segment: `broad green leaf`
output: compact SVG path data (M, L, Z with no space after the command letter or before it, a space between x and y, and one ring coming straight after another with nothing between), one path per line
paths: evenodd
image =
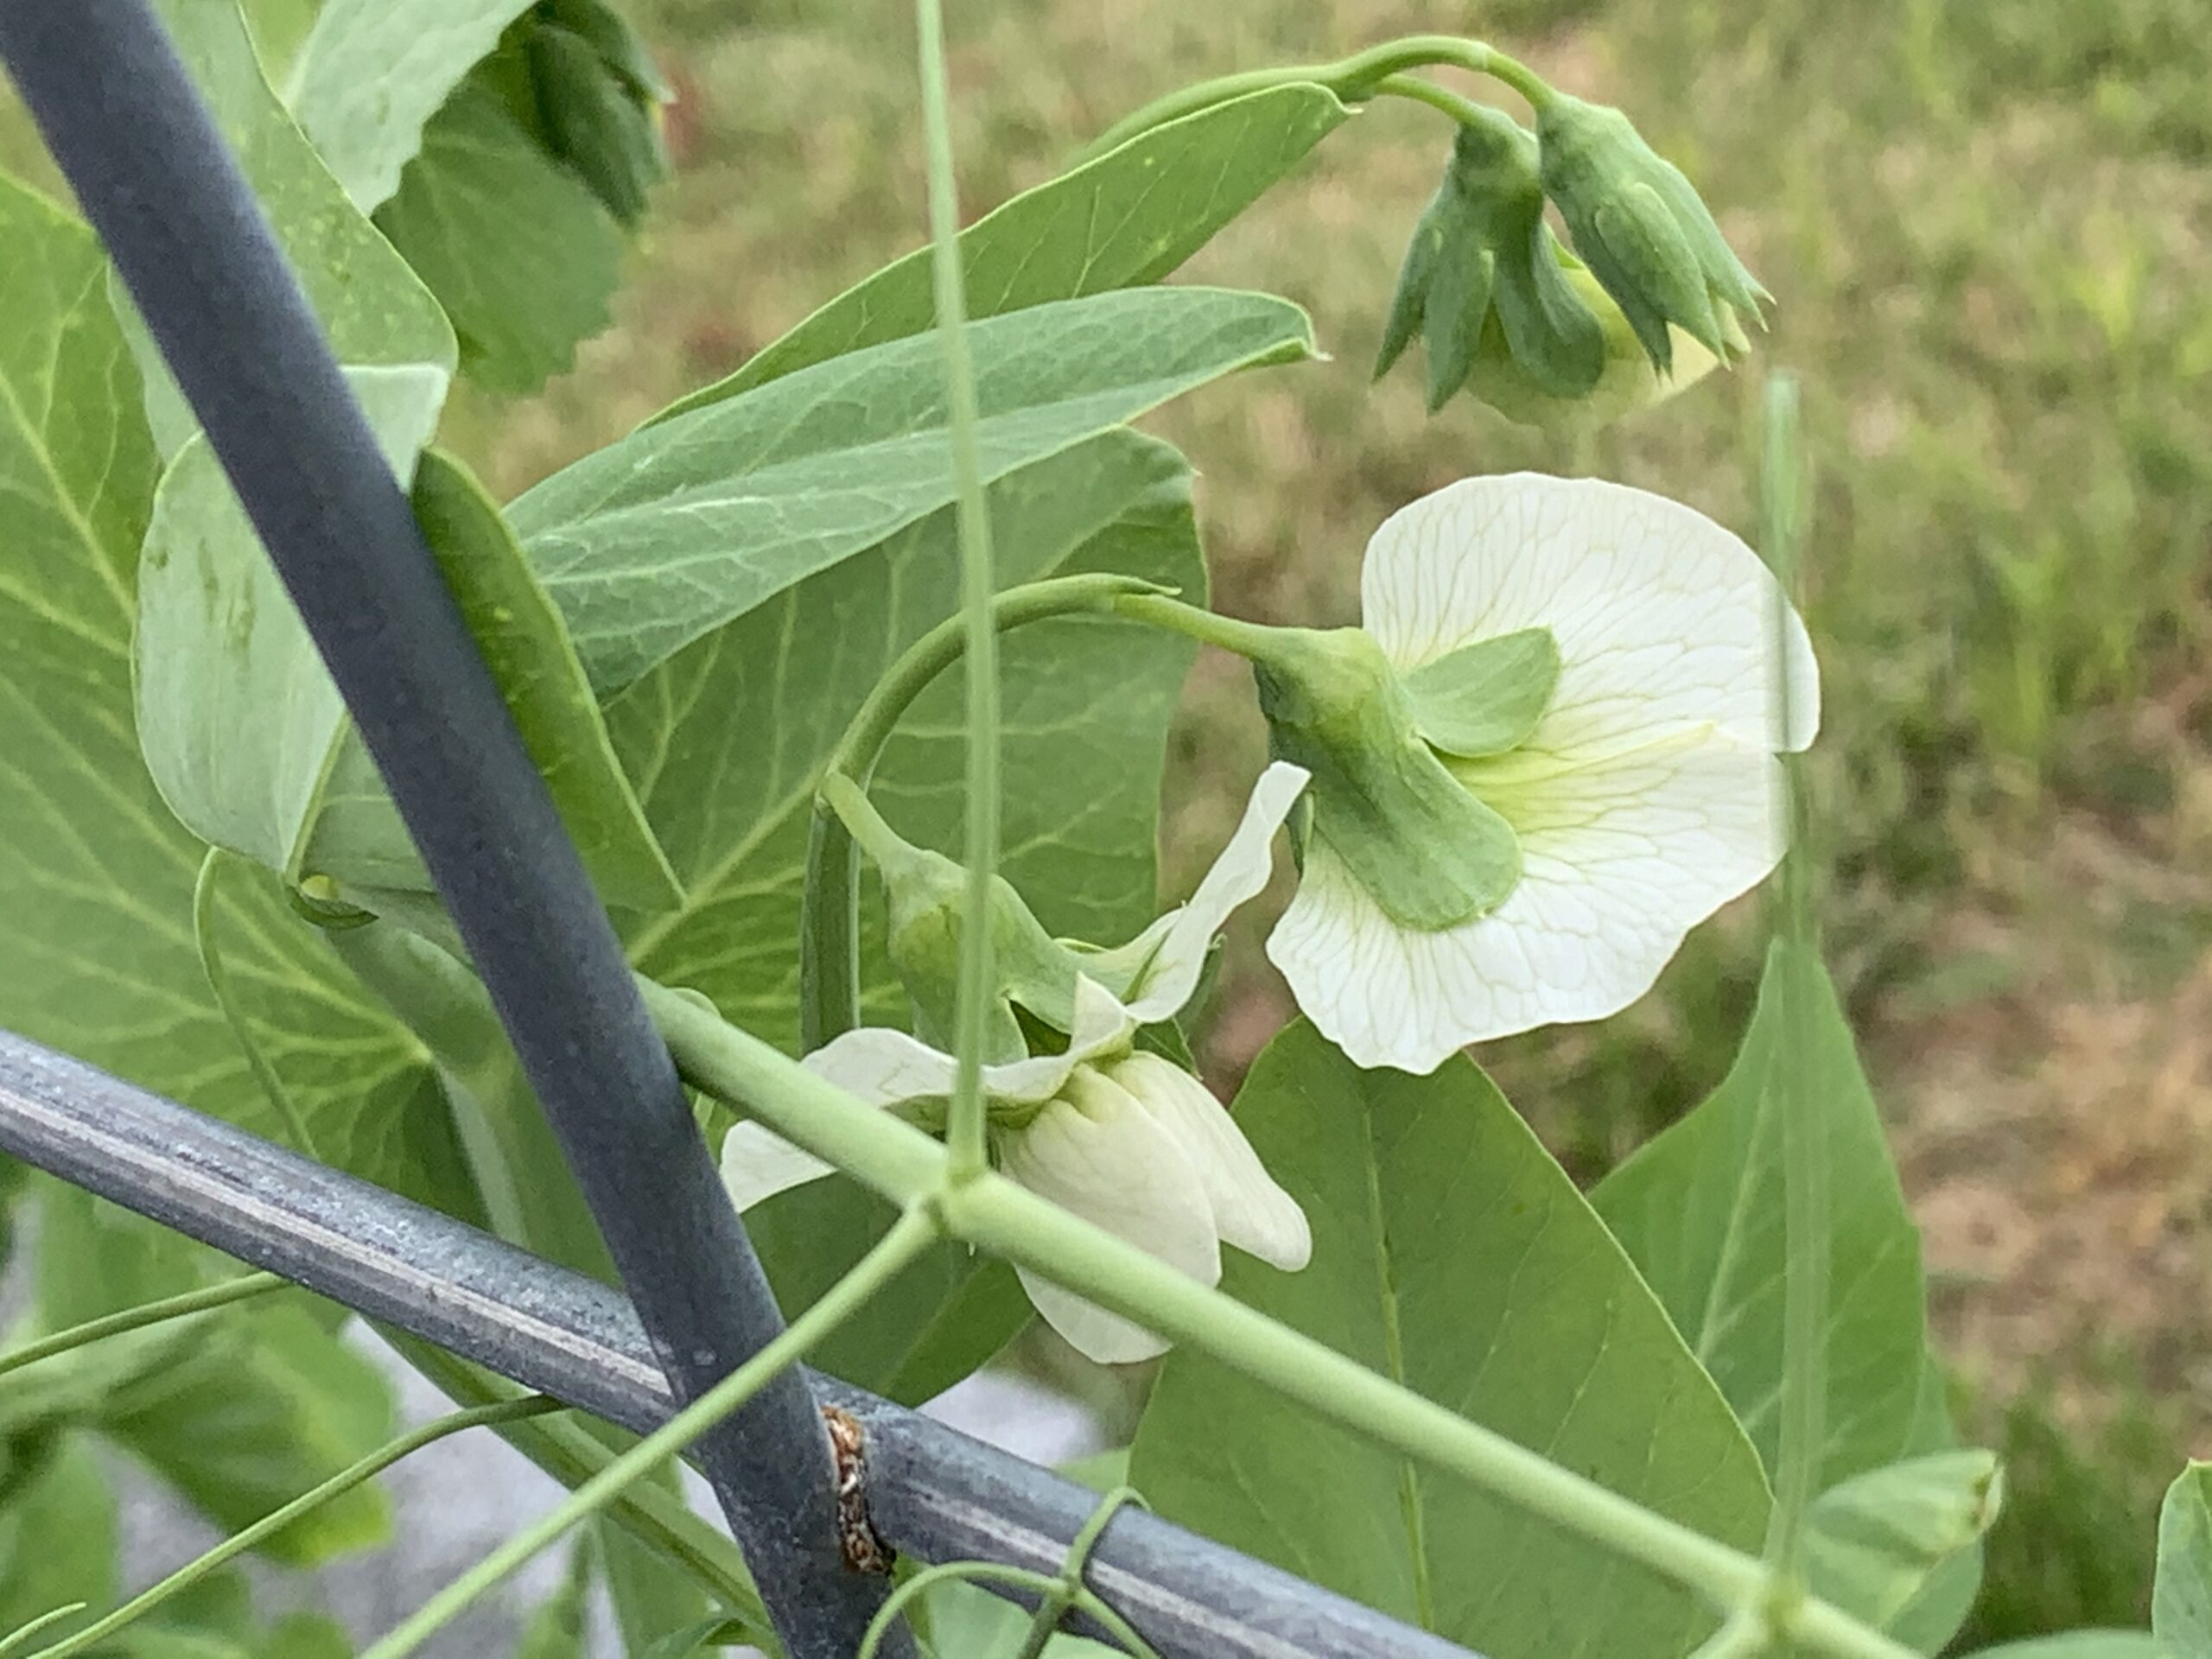
M608 728L688 892L683 906L630 931L632 960L664 982L700 988L726 1016L789 1048L798 1042L793 999L802 876L811 799L830 753L879 675L907 645L957 609L957 562L950 508L769 602L684 652L608 706ZM1176 637L1103 618L1037 622L1002 637L1004 870L1056 932L1115 942L1134 936L1155 913L1154 825L1166 733L1192 651ZM1001 480L988 493L1003 586L1085 570L1116 570L1204 593L1186 467L1168 446L1122 430ZM912 1271L910 1287L831 1338L819 1362L834 1374L910 1401L932 1395L995 1351L1028 1313L1010 1273L948 1244ZM748 1224L789 1314L804 1306L887 1224L890 1210L853 1184L832 1179L795 1189L754 1210ZM954 855L961 835L961 683L952 673L924 694L900 727L878 769L874 796L904 836ZM906 1009L880 945L882 904L872 892L861 899L868 1010L877 1021L902 1020Z
M2161 1509L2152 1623L2156 1637L2177 1659L2212 1659L2212 1462L2192 1461L2169 1489Z
M1804 1549L1811 1590L1902 1639L1907 1621L1948 1562L1973 1550L1996 1516L2001 1487L1996 1459L1984 1451L1955 1451L1923 1456L1856 1476L1823 1492L1808 1511Z
M283 1126L256 1084L203 978L190 927L190 896L203 849L168 812L142 762L133 728L130 646L140 541L149 516L156 467L130 355L107 303L104 260L90 230L19 187L0 180L0 282L10 296L8 327L0 332L0 1025L262 1134L283 1136ZM410 1194L465 1208L466 1185L443 1103L412 1039L366 1003L314 933L289 912L272 881L228 883L219 920L228 963L249 1019L302 1106L324 1158Z
M2050 1637L2038 1637L1976 1650L1966 1659L2177 1659L2171 1650L2149 1632L2121 1630L2082 1630Z
M546 586L563 611L600 696L609 698L687 645L798 582L872 547L950 503L952 490L938 342L925 336L891 342L788 376L753 392L642 429L558 473L512 503L512 518ZM1041 306L976 324L970 332L980 413L976 435L985 483L1069 449L1233 369L1309 355L1310 325L1297 307L1271 296L1198 289L1148 289Z
M693 1659L695 1656L747 1641L748 1630L738 1623L715 1616L694 1624L654 1643L640 1654L638 1659Z
M620 16L598 0L550 0L538 10L524 42L535 86L537 105L550 151L587 181L594 194L617 221L632 226L643 215L649 188L666 176L669 162L661 139L658 106L672 98L643 44Z
M677 882L613 752L603 721L559 613L542 590L495 504L459 462L434 449L421 458L411 493L415 512L446 580L466 615L588 868L608 902L647 910L662 909L682 897ZM428 876L366 750L349 721L320 791L319 813L308 826L303 868L345 874L365 886L427 892Z
M527 393L572 365L575 345L606 327L625 245L620 231L582 177L555 159L496 92L473 79L462 85L423 132L421 151L408 166L397 192L378 210L375 222L423 279L446 310L460 339L461 368L477 383L501 393Z
M48 1628L35 1644L59 1638L96 1617L114 1601L118 1590L116 1506L90 1445L79 1434L56 1434L23 1449L0 1484L0 1639L34 1619L74 1603L86 1603L86 1611Z
M423 145L425 127L475 65L492 52L507 27L529 10L532 0L326 0L287 85L287 101L354 206L364 214L376 209L400 188L403 169Z
M970 320L1161 280L1288 172L1351 112L1328 90L1315 85L1292 85L1253 93L1153 129L1116 149L1006 202L960 235ZM725 378L688 396L656 417L657 422L730 397L802 368L887 341L927 332L934 317L929 249L924 248L887 267L823 307Z
M1778 939L1770 950L1758 1007L1731 1073L1711 1098L1634 1154L1595 1188L1591 1199L1737 1411L1770 1469L1777 1457L1786 1216L1776 1067L1789 1066L1824 1120L1830 1189L1829 1307L1822 1325L1828 1370L1820 1489L1929 1448L1911 1445L1928 1347L1918 1233L1905 1206L1881 1122L1859 1065L1850 1031L1816 955L1808 947ZM1799 1027L1814 1038L1809 1052L1789 1052L1780 1024L1783 995L1802 999Z
M1428 1077L1359 1071L1301 1021L1275 1039L1255 1066L1237 1101L1236 1117L1270 1173L1303 1206L1313 1231L1312 1265L1288 1275L1224 1251L1224 1288L1240 1300L1546 1457L1713 1537L1758 1550L1769 1502L1754 1449L1649 1290L1569 1180L1484 1075L1462 1058ZM1545 1659L1575 1652L1630 1659L1683 1653L1716 1622L1697 1602L1663 1580L1495 1497L1324 1422L1194 1350L1171 1352L1135 1439L1130 1477L1162 1515L1497 1659Z
M382 1371L295 1302L245 1302L211 1317L206 1336L167 1372L144 1379L101 1414L99 1429L137 1456L226 1530L244 1527L380 1446L394 1432L392 1400ZM43 1323L56 1330L209 1281L206 1251L179 1236L68 1185L47 1183L42 1207L38 1298ZM356 1488L277 1533L259 1548L272 1558L303 1566L382 1541L390 1534L389 1508L379 1488L371 1484Z
M162 19L239 162L342 365L406 370L420 384L427 403L427 434L456 365L454 334L435 301L362 213L352 208L340 185L267 84L234 0L159 0ZM129 334L146 380L148 407L162 453L174 456L197 427L142 326L125 304ZM383 80L361 79L356 87L380 99L396 89Z

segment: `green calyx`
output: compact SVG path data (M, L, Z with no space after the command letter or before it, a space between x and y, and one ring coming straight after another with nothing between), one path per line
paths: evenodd
M1535 138L1503 114L1470 105L1442 182L1420 221L1408 250L1378 353L1377 378L1395 363L1418 329L1427 356L1429 409L1435 412L1469 380L1486 337L1502 346L1520 372L1551 397L1572 400L1590 392L1606 365L1605 343L1601 321L1570 284L1556 238L1544 222L1544 191Z
M1561 659L1551 631L1538 627L1472 642L1409 671L1402 678L1420 735L1436 749L1453 757L1474 759L1507 753L1527 741L1550 702L1559 677Z
M1746 349L1745 323L1760 321L1760 306L1770 298L1730 249L1711 213L1684 174L1652 150L1621 111L1560 94L1539 111L1537 132L1542 191L1559 206L1577 251L1623 311L1651 361L1662 373L1672 369L1671 327L1680 328L1725 362Z
M880 874L888 911L887 951L915 1008L917 1035L939 1047L950 1047L957 995L959 944L966 899L966 875L961 866L946 855L906 842L881 818L860 787L841 773L831 772L822 783L823 796ZM1031 1052L1016 1007L1058 1032L1071 1030L1078 963L1073 954L1052 938L1011 884L995 875L991 882L988 923L992 930L995 991L987 1020L986 1065L1021 1059Z
M1328 845L1393 920L1416 931L1444 931L1497 907L1518 882L1522 868L1518 840L1509 823L1457 782L1421 730L1424 702L1432 720L1462 741L1479 730L1508 731L1516 718L1508 711L1485 715L1463 692L1462 681L1481 677L1447 668L1418 693L1393 671L1373 639L1359 629L1275 631L1275 647L1253 664L1275 753L1312 773L1306 797L1312 804L1310 835Z

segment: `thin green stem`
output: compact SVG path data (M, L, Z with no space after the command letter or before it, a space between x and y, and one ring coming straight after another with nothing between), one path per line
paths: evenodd
M1827 1363L1826 1325L1830 1293L1830 1196L1825 1127L1804 1072L1815 1038L1800 976L1786 973L1777 979L1783 1040L1767 1082L1781 1118L1786 1213L1783 1371L1778 1413L1779 1449L1765 1554L1784 1594L1800 1580L1805 1517L1819 1490L1824 1446ZM1776 928L1790 949L1809 952L1816 949L1810 886L1812 858L1800 757L1786 751L1793 721L1790 601L1799 584L1807 512L1799 389L1794 376L1777 372L1766 382L1761 480L1763 537L1777 583L1771 645L1775 658L1777 747L1783 751L1782 805L1788 842L1775 898Z
M480 1596L704 1434L752 1399L764 1387L836 1330L942 1236L936 1207L923 1204L909 1209L860 1262L776 1338L661 1427L614 1459L555 1510L515 1535L435 1595L362 1656L362 1659L404 1659Z
M314 1509L369 1479L402 1459L435 1442L467 1430L565 1409L561 1402L540 1395L455 1413L399 1437L238 1533L89 1626L32 1656L34 1659L62 1659L96 1645L174 1595L196 1584L232 1560Z
M1119 122L1084 149L1078 162L1101 155L1153 128L1239 97L1286 85L1318 83L1347 103L1360 103L1376 94L1385 80L1405 71L1430 67L1458 67L1491 77L1508 86L1539 111L1556 98L1555 90L1524 64L1481 42L1442 35L1419 35L1377 45L1335 61L1243 72L1187 86L1154 101Z
M221 864L232 855L219 847L209 846L195 880L193 906L194 938L205 978L256 1079L297 1150L319 1159L314 1139L303 1115L251 1030L230 982L215 930L217 878Z
M1023 1642L1012 1659L1039 1659L1069 1609L1082 1605L1087 1611L1105 1608L1110 1617L1102 1622L1119 1626L1116 1633L1119 1636L1128 1627L1088 1589L1085 1580L1090 1557L1104 1530L1122 1507L1133 1503L1144 1508L1144 1501L1135 1489L1124 1485L1108 1491L1072 1539L1053 1589L1040 1599ZM1157 1658L1140 1637L1128 1652L1151 1659Z
M119 1311L67 1329L0 1355L0 1376L91 1343L175 1319L192 1316L288 1287L288 1281L273 1273L254 1272L194 1290Z
M76 1602L52 1609L17 1628L0 1640L0 1656L16 1652L41 1631L86 1609L88 1603Z
M929 1567L905 1580L893 1588L865 1630L854 1659L875 1659L881 1642L907 1605L938 1584L950 1582L995 1583L1039 1596L1049 1594L1058 1582L1052 1576L1034 1570L975 1560L957 1560Z
M961 934L954 1033L955 1077L947 1122L950 1179L963 1180L988 1166L982 1074L990 1000L992 938L986 919L999 853L1001 799L997 652L992 601L996 588L977 436L980 418L967 336L963 272L958 248L958 211L940 0L915 0L925 143L934 289L946 385L949 438L955 486L965 626L966 744L964 868L967 884Z
M734 1541L686 1504L678 1495L650 1482L626 1488L609 1504L607 1514L613 1523L698 1581L733 1619L748 1625L748 1640L779 1653L765 1608ZM573 1491L604 1471L617 1454L575 1421L550 1416L518 1419L494 1426L494 1432L551 1478ZM378 1333L406 1362L460 1407L478 1407L529 1397L513 1385L410 1333L378 1326Z
M758 1039L649 981L642 984L649 1006L685 1077L899 1203L936 1200L952 1235L1039 1273L1170 1338L1206 1353L1333 1421L1400 1453L1451 1473L1683 1586L1725 1615L1764 1594L1769 1575L1761 1560L1635 1503L1426 1399L1173 1268L1148 1254L991 1173L946 1190L944 1150L924 1133L858 1101ZM1842 1659L1910 1659L1910 1650L1825 1603L1807 1599L1791 1614L1791 1631L1807 1644Z
M1247 622L1160 594L1132 594L1117 598L1113 607L1119 615L1228 650L1255 662L1268 662L1280 654L1283 636L1296 632Z
M1498 112L1418 76L1401 73L1386 76L1373 88L1377 96L1393 96L1434 108L1463 126L1486 126L1497 118Z
M810 824L802 906L800 990L803 1048L810 1052L858 1024L857 866L853 838L826 801L817 798ZM964 613L937 626L908 646L869 693L834 751L827 772L846 776L864 790L899 719L944 670L961 659L969 640ZM1116 600L1124 594L1166 592L1158 585L1133 576L1094 573L1052 579L1023 585L996 595L993 602L994 626L999 632L1058 616L1111 613Z

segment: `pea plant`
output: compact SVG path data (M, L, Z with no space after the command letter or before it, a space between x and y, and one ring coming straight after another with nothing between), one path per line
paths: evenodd
M581 1655L587 1597L603 1586L630 1653L668 1659L747 1642L796 1658L836 1651L765 1538L747 1557L679 1503L671 1461L719 1433L823 1466L844 1577L861 1588L847 1652L1031 1659L1160 1649L1085 1573L1137 1508L1492 1659L1936 1654L1964 1621L2001 1477L1958 1444L1930 1347L1917 1236L1822 963L1796 757L1816 740L1819 676L1795 576L1809 537L1795 387L1768 381L1755 550L1663 497L1587 478L1475 476L1408 502L1373 529L1353 627L1262 626L1208 605L1191 463L1132 424L1183 397L1295 372L1317 351L1296 305L1164 280L1356 112L1387 99L1446 124L1382 338L1379 378L1419 339L1428 404L1465 394L1514 420L1594 423L1738 367L1771 304L1691 184L1620 112L1482 44L1440 35L1164 95L961 231L936 0L917 5L930 245L830 300L733 372L503 504L436 442L457 376L496 394L535 389L601 323L664 165L650 53L602 0L322 0L318 9L160 0L162 24L296 278L690 1090L681 1135L646 1134L675 1193L702 1136L741 1215L728 1252L697 1240L690 1281L744 1281L746 1238L790 1324L754 1351L690 1362L662 1344L679 1410L644 1439L388 1332L455 1414L397 1438L344 1308L10 1163L15 1209L37 1217L33 1312L0 1356L0 1653L212 1658L353 1650L314 1612L260 1616L234 1562L313 1564L378 1541L391 1524L375 1474L421 1446L493 1427L575 1490L374 1644L401 1659L531 1554L574 1535L519 1651ZM314 611L120 245L29 186L0 177L0 1026L600 1280L647 1292ZM1157 1365L1131 1444L1077 1472L1099 1490L1058 1573L893 1549L868 1515L866 1435L842 1410L807 1445L762 1445L757 1409L801 1360L874 1396L915 1405L978 1370L1034 1316L1092 1362ZM1586 1193L1465 1051L1517 1032L1603 1019L1643 997L1688 931L1772 876L1757 1012L1719 1090ZM1271 740L1239 823L1189 898L1162 912L1154 856L1168 722L1198 644L1242 657ZM1299 1012L1225 1103L1205 1084L1188 1026L1231 913L1287 868L1296 892L1267 941ZM2161 1527L2155 1632L2080 1632L2044 1656L2212 1656L2212 1480L2192 1466ZM228 1535L129 1598L98 1445L119 1446Z

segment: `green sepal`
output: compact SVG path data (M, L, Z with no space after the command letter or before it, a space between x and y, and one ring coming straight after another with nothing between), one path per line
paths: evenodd
M1572 401L1590 394L1602 377L1606 361L1606 344L1602 321L1569 283L1556 238L1539 217L1534 219L1521 257L1501 264L1494 295L1495 325L1509 358L1544 395Z
M1663 372L1672 365L1669 325L1677 326L1724 359L1741 349L1742 318L1756 319L1767 295L1729 248L1706 205L1682 173L1652 150L1622 112L1561 94L1539 111L1540 169L1545 193L1558 205L1578 252L1626 315L1650 359Z
M626 226L635 224L646 209L648 188L664 179L668 169L652 99L645 96L592 40L557 22L543 22L525 37L550 152L575 169L612 216Z
M1313 777L1305 794L1313 803L1311 834L1326 843L1394 921L1416 931L1443 931L1497 907L1517 884L1522 870L1519 841L1508 823L1460 785L1418 732L1413 699L1370 637L1357 628L1329 631L1276 630L1274 649L1253 669L1275 754L1306 768Z
M1378 349L1372 378L1379 380L1395 364L1423 322L1427 291L1446 232L1446 221L1452 217L1453 194L1448 180L1434 194L1417 223L1405 256Z
M1472 642L1412 671L1403 677L1417 731L1432 747L1454 756L1471 759L1504 753L1526 741L1548 706L1559 679L1560 659L1555 639L1548 628L1536 627Z
M916 1035L949 1051L956 1021L961 921L968 898L964 868L948 856L905 841L880 817L856 784L833 772L822 785L823 796L880 874L888 911L887 951L912 1006ZM1049 934L1008 880L995 874L990 884L989 918L993 944L994 997L987 1018L984 1062L995 1065L1025 1058L1031 1051L1014 1011L1016 1005L1061 1032L1071 1031L1078 958Z

